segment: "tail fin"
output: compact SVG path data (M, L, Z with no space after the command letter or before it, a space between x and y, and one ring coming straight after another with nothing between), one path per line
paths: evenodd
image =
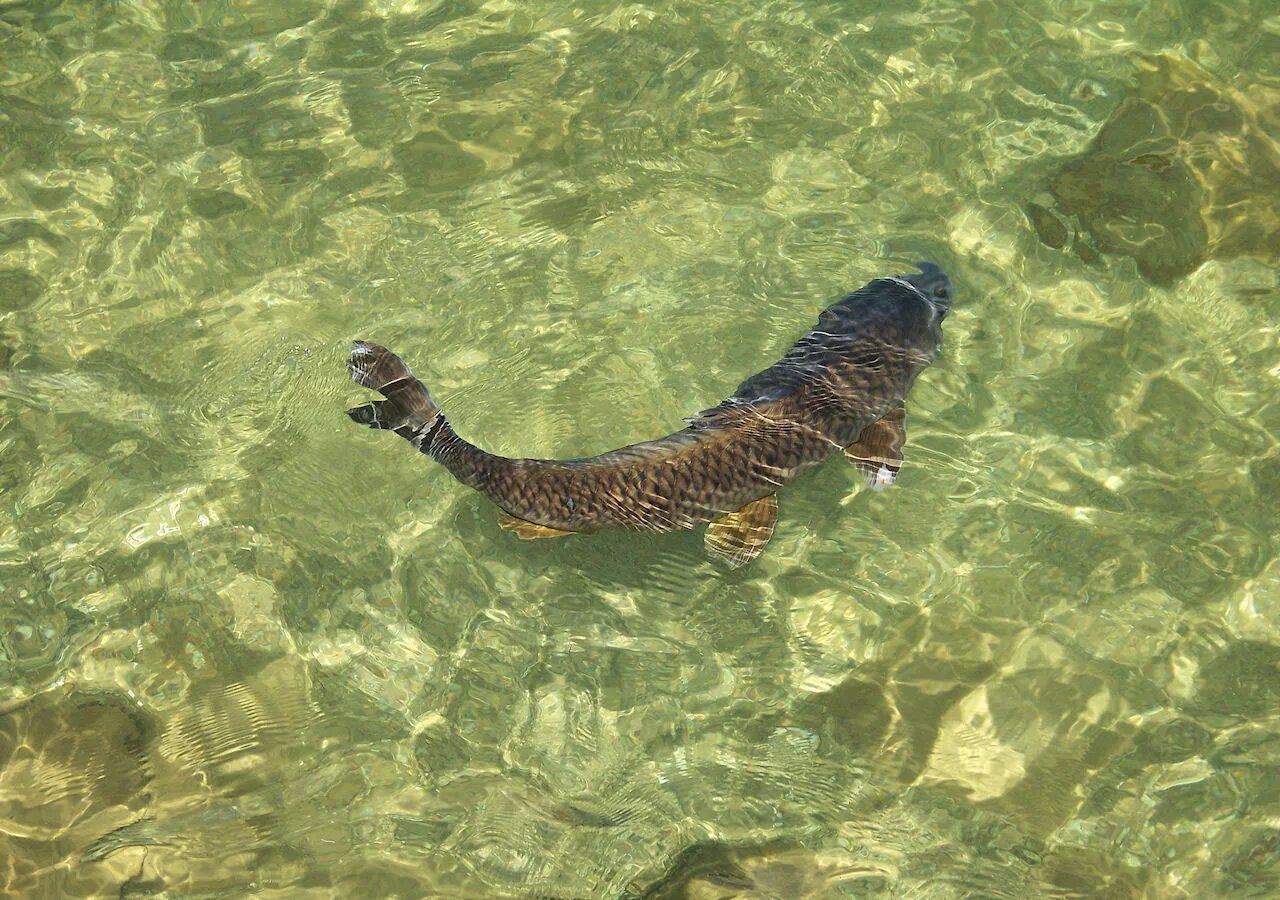
M425 435L441 416L441 411L431 398L427 389L396 354L381 345L358 341L353 345L348 365L352 380L364 387L379 391L387 399L349 410L348 415L353 421L373 428L394 430L412 440L415 435Z

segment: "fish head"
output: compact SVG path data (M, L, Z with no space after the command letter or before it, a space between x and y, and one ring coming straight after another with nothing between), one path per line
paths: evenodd
M899 276L900 278L918 290L936 311L938 320L944 319L951 309L953 291L951 281L945 272L936 264L924 261L916 264L919 270L919 274Z
M941 323L949 313L952 301L952 284L943 270L934 263L921 262L918 273L878 278L829 307L820 315L815 332L841 340L853 336L850 352L861 353L864 341L892 344L918 351L932 360L940 348L942 339Z

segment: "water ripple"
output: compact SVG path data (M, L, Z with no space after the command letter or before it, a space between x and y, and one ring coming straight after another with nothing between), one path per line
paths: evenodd
M911 895L1058 896L1276 893L1274 741L1280 580L1272 510L1280 482L1276 277L1276 18L1262 5L1117 12L1097 5L602 4L330 3L302 0L155 10L144 4L9 4L0 11L0 739L2 889L17 896L94 896L144 891L595 897ZM731 575L704 559L700 535L603 535L523 544L498 527L493 508L422 458L346 421L358 395L342 368L351 339L380 340L405 354L463 434L497 453L578 456L665 433L774 359L842 292L925 257L946 266L958 288L942 356L913 389L902 478L884 494L863 492L856 471L836 460L786 491L769 552Z

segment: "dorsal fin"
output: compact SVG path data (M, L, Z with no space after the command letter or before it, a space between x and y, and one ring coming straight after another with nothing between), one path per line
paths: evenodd
M767 415L766 410L774 407L779 398L772 396L760 396L748 398L735 395L723 401L718 405L704 410L693 416L687 417L683 421L696 428L705 428L739 422L749 418Z

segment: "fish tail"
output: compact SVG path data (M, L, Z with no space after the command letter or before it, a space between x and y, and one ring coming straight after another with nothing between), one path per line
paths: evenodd
M352 380L364 387L379 391L386 399L348 410L348 416L354 421L372 428L393 430L410 440L425 438L443 415L423 383L417 379L399 356L380 345L357 340L353 345L348 365Z

